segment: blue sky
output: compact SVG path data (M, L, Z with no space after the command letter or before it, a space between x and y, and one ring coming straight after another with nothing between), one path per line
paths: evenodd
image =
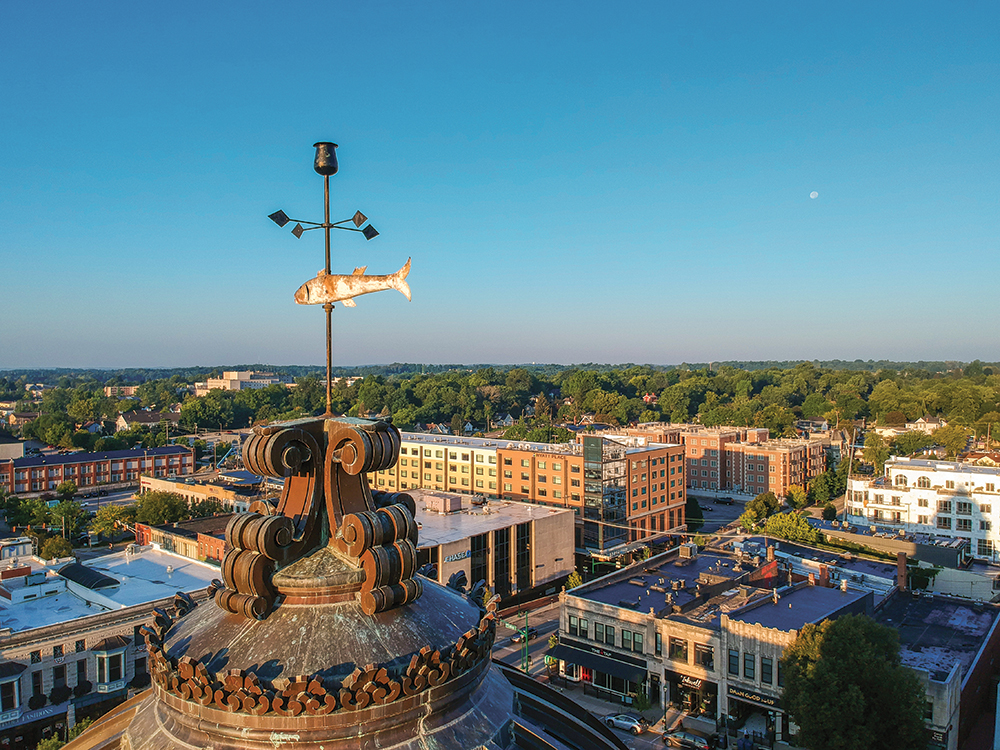
M279 207L295 218L322 219L322 180L311 168L315 140L337 141L341 170L331 181L332 216L345 219L361 208L382 234L371 242L347 232L334 235L333 272L390 273L412 256L412 302L389 290L334 311L334 364L413 362L649 362L837 358L1000 360L1000 312L993 295L1000 266L998 116L1000 112L1000 7L995 3L660 2L642 3L258 3L5 3L0 11L0 252L7 283L0 299L0 367L44 366L93 367L216 365L248 362L323 363L323 312L295 304L291 295L324 264L321 232L297 239L265 218Z

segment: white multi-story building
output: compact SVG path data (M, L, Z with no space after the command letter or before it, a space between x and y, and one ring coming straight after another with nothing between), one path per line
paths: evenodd
M973 556L997 563L997 553L1000 548L1000 520L997 515L1000 511L1000 467L970 465L964 463L892 457L885 465L884 475L874 479L849 479L847 513L851 522L862 525L885 526L887 530L902 534L919 533L968 540Z

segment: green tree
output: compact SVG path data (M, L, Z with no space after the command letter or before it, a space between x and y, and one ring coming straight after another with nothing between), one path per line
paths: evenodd
M580 573L574 570L569 576L566 582L566 589L569 590L583 585L583 581L582 577Z
M863 615L846 615L832 621L805 625L792 645L787 648L781 660L785 683L782 704L799 728L798 745L815 750L923 750L927 742L923 719L926 695L915 673L901 665L898 632Z
M47 502L39 498L33 498L23 502L22 506L24 515L27 525L37 528L41 528L51 522L51 512Z
M877 474L883 474L885 461L890 457L890 449L884 438L876 432L872 431L867 434L865 438L863 453L864 460L874 466Z
M59 536L55 536L47 539L42 543L41 550L41 558L48 560L67 557L72 555L72 545L69 540Z
M805 517L794 512L774 514L767 518L764 527L764 531L767 535L780 537L790 541L814 544L821 541L821 534L809 524Z
M191 518L201 518L227 512L227 508L222 502L215 498L207 498L205 499L196 501L191 504L190 511Z
M90 529L106 538L112 538L120 531L124 525L134 523L137 509L135 504L124 506L117 506L108 504L99 508L91 521Z
M802 485L790 485L786 494L786 500L790 506L798 510L804 508L809 503L809 499L807 491Z
M945 448L949 457L953 457L964 451L968 442L969 432L967 429L958 425L948 425L933 431L932 437L936 443Z
M828 502L823 507L822 514L822 518L827 521L831 521L836 520L838 514L836 506Z
M772 492L766 492L760 494L746 504L744 512L738 519L739 524L744 528L749 529L753 529L764 522L768 517L777 512L780 506L778 499Z
M933 439L928 435L921 431L913 430L904 433L896 437L892 444L892 450L894 454L902 456L909 456L921 451L933 444Z
M78 490L77 485L70 479L59 484L56 488L56 493L65 500L71 500Z
M179 494L163 491L151 491L140 496L136 504L136 521L142 523L150 525L156 525L176 522L189 517L189 510L187 501Z

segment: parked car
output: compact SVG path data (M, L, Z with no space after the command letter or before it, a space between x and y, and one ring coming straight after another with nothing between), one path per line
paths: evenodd
M537 628L533 627L527 627L527 640L533 640L538 634ZM514 643L521 643L524 635L524 631L518 631L512 636L511 641Z
M611 714L604 718L609 727L621 729L628 731L635 735L639 735L647 730L649 725L647 720L644 717L632 714L623 713L619 714Z
M733 505L735 501L732 497L727 496L725 497L715 498L715 502L719 504L729 505Z
M712 750L713 745L704 737L687 731L680 730L664 734L663 738L664 744L670 747L683 748L690 750Z

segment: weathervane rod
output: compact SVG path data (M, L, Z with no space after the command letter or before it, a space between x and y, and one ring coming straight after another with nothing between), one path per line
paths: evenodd
M332 416L332 318L333 304L328 302L323 305L326 317L326 411L324 416ZM331 253L330 249L331 237L329 183L330 175L324 174L324 216L325 250L325 268L327 275L331 274Z

